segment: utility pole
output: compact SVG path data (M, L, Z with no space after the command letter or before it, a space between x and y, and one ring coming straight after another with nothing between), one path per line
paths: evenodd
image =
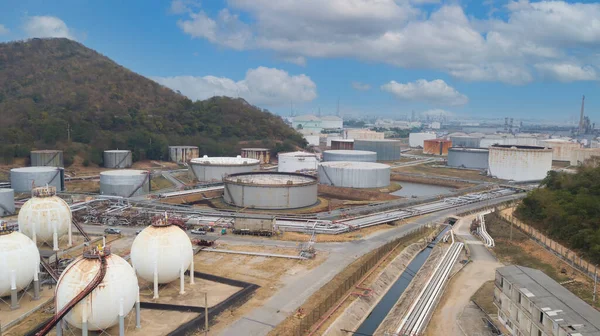
M67 139L69 143L71 139L71 130L70 123L67 123Z

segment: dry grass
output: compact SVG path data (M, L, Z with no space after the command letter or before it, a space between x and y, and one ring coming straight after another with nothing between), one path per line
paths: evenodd
M151 180L151 191L156 191L169 188L173 188L174 187L172 183L162 176L156 176L158 177L153 177Z
M470 299L480 306L487 314L491 315L497 313L497 309L493 303L494 291L494 281L488 281L481 286Z
M425 165L420 165L404 167L400 167L394 171L398 172L402 172L420 174L424 174L430 176L454 177L459 178L472 180L483 181L497 182L500 180L485 176L479 174L479 171L459 169L445 168L440 168L434 167L429 164L423 164Z
M100 185L99 181L69 181L65 182L65 187L68 191L75 192L87 192L98 193L100 190Z

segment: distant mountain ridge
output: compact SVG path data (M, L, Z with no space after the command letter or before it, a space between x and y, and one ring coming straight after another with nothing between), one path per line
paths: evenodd
M301 135L285 124L281 118L251 105L242 99L220 97L194 102L179 94L123 67L97 52L71 40L60 38L0 43L0 154L6 161L15 156L26 156L30 148L62 148L68 152L83 151L92 162L100 163L102 150L118 148L132 149L135 159L166 159L168 145L195 145L200 147L201 154L216 155L233 155L239 153L240 141L251 142L279 150L289 150L304 146L305 142Z

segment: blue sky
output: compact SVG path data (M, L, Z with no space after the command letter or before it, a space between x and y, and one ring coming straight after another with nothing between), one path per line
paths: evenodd
M95 1L90 0L32 1L25 0L0 2L0 42L33 37L68 37L96 50L128 68L184 93L193 99L204 99L214 94L240 96L254 104L287 116L292 103L297 114L314 113L320 108L323 114L334 114L339 96L342 114L350 115L410 115L412 110L423 113L566 120L578 115L582 93L586 95L586 110L593 120L597 119L600 100L597 96L600 69L600 4L594 1L572 2L568 1L456 0L255 0Z

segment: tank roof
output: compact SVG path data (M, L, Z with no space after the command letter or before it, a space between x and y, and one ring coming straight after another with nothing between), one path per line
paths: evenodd
M14 189L8 188L0 188L0 193L9 193L14 192Z
M103 152L108 153L127 153L132 151L129 150L106 150Z
M452 141L450 140L440 138L435 138L437 139L428 139L423 141L426 142L430 142L447 143Z
M300 151L297 151L293 152L289 152L279 153L278 156L282 156L299 157L316 157L316 154L307 152Z
M194 148L194 149L199 147L197 146L193 146L183 145L181 146L169 146L169 148Z
M376 155L377 153L373 151L355 150L327 150L323 152L326 153L334 154L351 155Z
M456 151L473 152L489 152L489 149L485 148L480 148L462 147L453 147L449 148L449 151Z
M55 167L45 166L37 166L35 167L25 167L15 168L11 169L11 172L36 173L51 172L53 172L59 169L60 168Z
M121 170L113 170L101 172L100 175L111 176L128 176L144 174L148 173L147 171L143 170L123 169Z
M309 175L294 173L258 172L252 172L250 173L242 173L232 174L224 178L224 182L239 184L273 186L280 186L282 187L295 185L296 186L300 185L317 184L317 178ZM293 184L287 184L290 180Z
M270 149L264 148L242 148L243 151L267 151Z
M245 165L256 165L261 162L257 159L237 157L203 157L201 158L195 158L190 161L191 164L206 165L242 166Z
M502 145L496 144L489 147L490 148L498 149L511 150L528 150L547 151L553 151L551 150L553 149L539 146L517 145Z
M352 139L331 139L332 143L333 141L340 142L353 142L356 140Z
M368 170L373 169L383 169L390 168L390 166L385 164L369 162L362 162L340 161L332 161L326 162L321 163L321 166L336 168L360 169L364 169Z
M31 153L49 153L64 152L61 150L49 150L45 149L47 150L32 150Z

